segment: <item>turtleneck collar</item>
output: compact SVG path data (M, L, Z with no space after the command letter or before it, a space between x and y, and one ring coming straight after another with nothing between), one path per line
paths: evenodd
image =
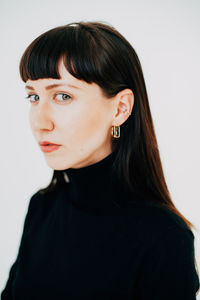
M94 211L98 212L102 210L105 211L106 208L113 209L117 207L120 208L122 204L122 200L123 196L119 194L119 186L116 175L113 168L114 162L116 156L116 152L112 152L107 156L99 161L93 164L80 168L69 168L63 171L67 176L68 178L66 193L67 191L68 198L74 205L81 209Z

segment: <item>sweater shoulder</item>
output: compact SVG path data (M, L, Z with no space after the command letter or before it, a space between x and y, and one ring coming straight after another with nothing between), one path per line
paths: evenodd
M194 239L194 235L192 231L184 221L181 217L174 212L158 203L156 203L146 200L148 201L134 201L129 203L126 209L127 209L129 215L132 219L134 223L134 227L137 224L140 234L148 240L149 237L153 237L157 238L162 236L162 235L167 233L173 231L179 232L187 235L189 234L193 240Z
M57 197L59 197L59 192L58 190L54 190L43 193L41 188L32 195L29 201L28 209L38 208L39 206L43 206L47 204L49 202Z
M41 190L37 190L30 198L28 205L26 216L26 220L27 218L28 220L34 218L42 211L47 211L51 204L55 198L57 194L57 191L53 191L46 193L41 193Z

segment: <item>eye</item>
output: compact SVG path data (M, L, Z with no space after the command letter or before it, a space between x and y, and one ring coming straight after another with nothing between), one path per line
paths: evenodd
M60 102L60 100L65 100L65 101L71 98L72 97L67 94L63 93L58 93L60 94L56 94L56 100L57 98Z
M24 98L30 100L30 102L35 102L35 100L39 100L39 96L35 94L31 94L33 95L29 95L26 97Z

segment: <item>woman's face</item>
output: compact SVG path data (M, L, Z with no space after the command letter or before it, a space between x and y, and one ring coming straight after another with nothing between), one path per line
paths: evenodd
M115 112L113 98L109 99L103 95L99 86L95 83L89 84L72 76L66 69L61 59L59 66L59 72L62 79L53 79L49 78L34 80L28 80L26 83L26 90L29 96L30 106L29 118L32 131L37 143L44 141L61 145L58 149L51 152L43 152L48 166L56 170L63 170L71 167L78 168L92 164L102 159L111 153L111 139L112 141L111 130L113 117Z

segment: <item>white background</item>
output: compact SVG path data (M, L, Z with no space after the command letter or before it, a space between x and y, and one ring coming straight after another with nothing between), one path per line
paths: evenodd
M135 49L140 59L143 69L153 118L166 179L173 201L182 214L196 226L198 230L194 231L195 237L196 258L200 269L200 199L199 195L200 145L199 141L200 89L199 79L200 75L200 2L196 0L171 0L165 1L125 0L121 1L117 0L65 1L36 0L32 1L26 0L1 0L0 5L0 66L1 100L0 119L1 137L0 174L1 178L0 217L0 290L2 290L6 282L10 268L16 257L22 232L24 220L30 198L38 189L47 185L51 181L52 171L46 164L44 157L34 139L29 126L28 115L29 106L25 99L24 84L19 78L18 67L21 56L28 44L41 33L53 27L76 21L106 21L118 29L129 41Z

